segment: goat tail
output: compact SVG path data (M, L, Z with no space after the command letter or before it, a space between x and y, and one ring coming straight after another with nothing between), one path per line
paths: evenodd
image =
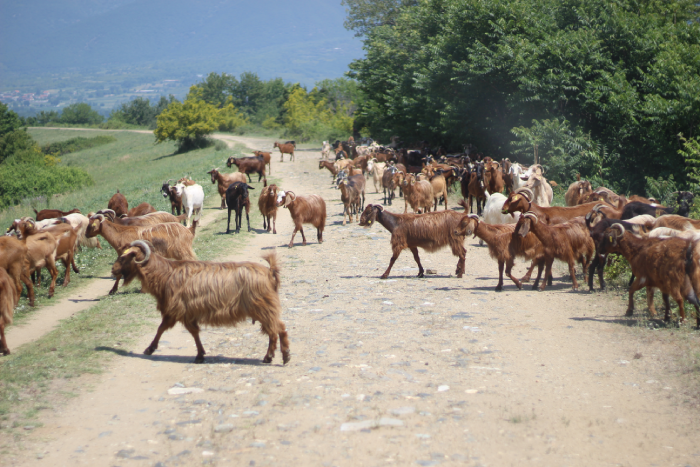
M33 207L33 211L34 211L36 216L38 216L39 212L35 209Z
M271 252L267 253L262 256L263 259L269 263L270 275L275 291L278 292L281 281L281 277L280 264L278 260L277 255L275 249Z
M465 212L468 212L469 210L469 209L468 205L464 199L460 199L457 203L465 209Z
M187 216L186 212L178 216L176 216L176 219L179 221L177 222L182 222L187 219Z

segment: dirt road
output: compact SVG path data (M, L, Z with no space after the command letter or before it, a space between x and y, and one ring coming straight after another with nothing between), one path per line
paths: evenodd
M317 245L312 229L308 230L309 245L286 248L293 228L287 211L279 210L276 235L260 233L233 260L258 260L263 250L276 247L283 264L282 304L291 341L292 361L283 367L279 353L272 365L260 364L268 342L251 323L232 329L208 329L201 338L208 353L206 365L192 365L195 349L191 336L180 326L164 334L160 349L151 357L141 354L155 333L155 327L129 350L112 349L118 356L108 372L89 381L91 387L63 407L42 416L43 427L35 429L23 456L3 459L3 465L173 466L178 465L279 465L280 461L297 465L349 466L364 465L700 465L700 447L696 446L699 413L683 402L682 389L664 350L621 325L624 304L612 296L570 292L570 283L555 275L554 286L543 293L517 290L509 282L502 293L496 294L497 267L477 241L468 239L467 274L460 280L452 275L457 261L447 250L434 254L420 253L424 266L438 273L420 280L410 251L401 255L389 280L378 280L390 258L389 235L380 225L365 230L354 223L343 227L338 192L331 188L328 171L318 171L319 152L299 152L295 163L273 161L273 173L298 194L320 193L327 202L329 216L323 244ZM380 200L369 188L368 203ZM403 212L403 202L391 210Z

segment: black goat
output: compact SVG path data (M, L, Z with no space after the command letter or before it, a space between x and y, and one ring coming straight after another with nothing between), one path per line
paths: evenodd
M243 182L233 182L227 189L225 194L226 202L228 209L228 220L226 234L230 233L230 223L231 211L235 209L235 221L236 227L235 232L239 234L242 221L242 214L243 208L245 208L248 231L250 231L249 215L250 205L248 190L255 188Z
M171 205L171 212L174 216L176 211L178 216L181 214L182 206L182 200L181 196L177 194L177 190L172 186L168 185L172 178L164 182L160 190L164 198L169 198Z
M676 199L678 206L676 209L669 207L664 207L659 205L649 204L637 201L631 202L624 206L620 219L625 220L640 215L646 214L656 217L667 214L676 214L684 217L688 217L695 196L693 193L685 191L678 191Z

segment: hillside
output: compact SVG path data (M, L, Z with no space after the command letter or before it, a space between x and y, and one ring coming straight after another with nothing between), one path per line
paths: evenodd
M263 77L277 76L310 84L320 78L340 76L344 72L349 61L361 55L360 42L343 28L344 9L339 3L317 0L296 3L279 0L247 1L224 0L217 2L174 0L122 0L113 2L76 0L60 3L60 8L46 0L33 0L19 3L3 0L0 4L0 70L13 76L32 74L76 72L91 73L125 67L160 69L165 74L174 69L199 73L222 71L237 73L246 70L258 72Z

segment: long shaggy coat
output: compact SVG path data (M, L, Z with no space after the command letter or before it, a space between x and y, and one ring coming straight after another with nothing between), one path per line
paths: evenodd
M277 197L278 188L274 183L262 189L258 202L258 206L263 217L263 229L266 229L269 233L271 229L273 234L276 234Z
M12 324L13 320L14 309L18 302L19 298L16 287L13 281L5 270L6 269L0 268L0 351L5 355L11 354L5 338L4 331L5 326Z
M150 355L155 351L162 333L180 321L194 337L198 350L196 362L201 363L205 353L198 336L200 325L221 326L233 326L249 317L260 323L262 333L269 335L270 343L264 362L269 363L273 358L279 335L285 364L289 361L289 342L284 323L280 320L281 308L278 292L280 283L280 269L274 251L262 257L270 264L269 268L250 262L232 262L222 263L199 261L174 261L166 259L153 252L147 260L143 246L146 242L135 242L135 246L130 246L113 265L112 271L113 275L124 275L128 281L137 276L142 284L143 290L155 297L163 319L155 339L145 352ZM144 261L141 265L136 261Z
M370 227L376 222L381 223L392 235L391 240L392 256L389 266L381 277L383 279L387 278L396 260L404 249L410 249L419 268L418 277L423 277L424 270L420 262L417 248L419 247L429 252L434 252L442 248L449 246L455 256L459 257L456 270L456 275L461 278L464 272L466 251L464 247L465 235L454 233L463 215L455 211L444 211L421 214L394 214L384 210L381 205L368 205L362 214L360 220L360 225Z

